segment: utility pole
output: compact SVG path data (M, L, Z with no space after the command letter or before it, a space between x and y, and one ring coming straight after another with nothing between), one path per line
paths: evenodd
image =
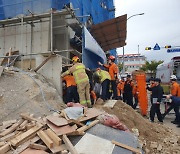
M122 55L123 63L122 61L123 67L122 74L126 73L125 72L124 59L124 53L125 55L124 50L124 45L123 47L123 57ZM127 18L128 21L129 19L135 16L144 15L144 13L138 13L140 14L135 14ZM138 46L138 54L139 52L139 44Z

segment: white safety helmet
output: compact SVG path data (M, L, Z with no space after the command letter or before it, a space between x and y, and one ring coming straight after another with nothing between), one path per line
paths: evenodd
M177 79L176 75L171 75L170 78L170 80L177 80Z

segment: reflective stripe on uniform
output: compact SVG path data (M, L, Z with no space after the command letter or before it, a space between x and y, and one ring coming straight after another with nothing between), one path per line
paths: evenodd
M89 104L91 104L91 101L89 100L85 101Z
M87 103L87 101L85 99L84 101L80 101L80 105L81 103L82 105Z

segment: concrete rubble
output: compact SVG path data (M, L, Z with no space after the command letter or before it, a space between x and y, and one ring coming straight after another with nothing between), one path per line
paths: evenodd
M93 142L97 140L107 144L110 148L108 153L134 153L161 154L167 154L169 153L178 154L180 150L180 137L164 126L156 123L152 124L145 118L121 101L108 100L107 105L100 103L95 104L93 107L86 110L77 117L70 119L65 112L67 107L63 102L53 85L42 76L32 72L27 73L4 69L2 72L0 79L0 134L0 153L19 153L23 154L30 153L40 153L47 154L45 153L76 154L80 151L84 151L84 147L81 146L84 139L92 138ZM102 119L102 115L105 117L115 117L116 122L109 121L103 126ZM102 152L98 147L104 148L100 145L92 152L98 154ZM33 75L33 79L29 77ZM92 148L95 145L91 144ZM104 116L106 114L109 116Z

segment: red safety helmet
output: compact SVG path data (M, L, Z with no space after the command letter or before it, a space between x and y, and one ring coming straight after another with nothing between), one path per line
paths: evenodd
M110 56L109 57L110 60L115 60L115 56L112 55Z

